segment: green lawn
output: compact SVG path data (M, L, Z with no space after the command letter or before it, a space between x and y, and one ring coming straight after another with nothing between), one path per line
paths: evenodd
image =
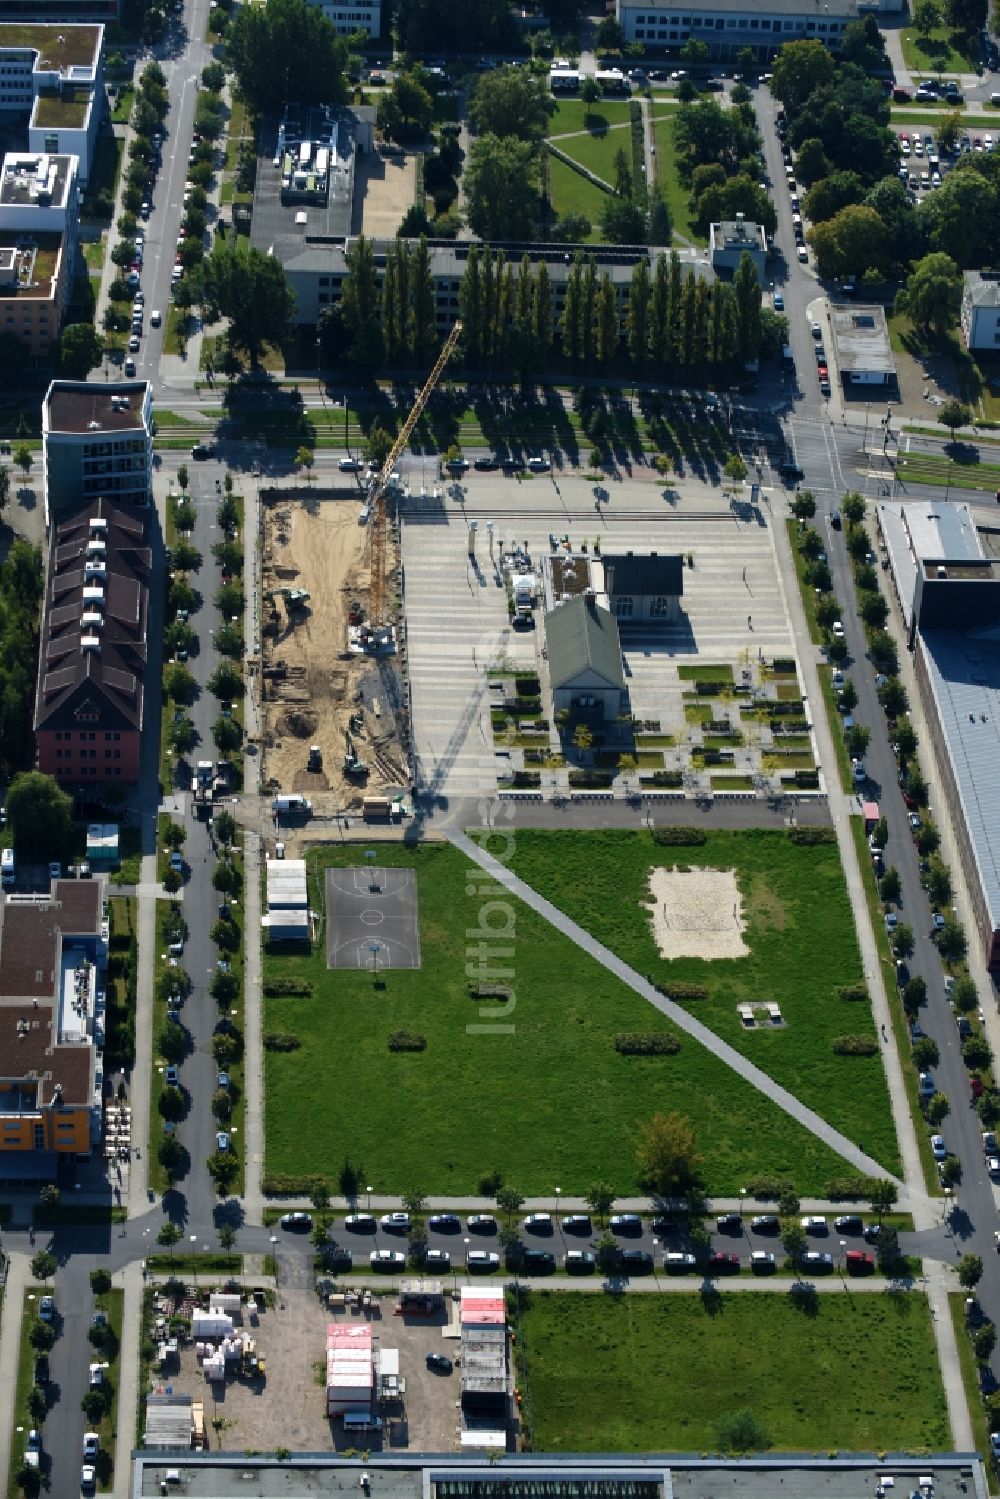
M691 225L689 205L690 188L682 183L678 174L675 135L675 118L672 114L654 117L653 128L657 162L658 180L662 195L670 213L675 235L698 244L707 244L707 238Z
M836 845L794 845L783 831L709 832L704 846L658 847L648 832L544 832L520 830L511 864L514 871L640 972L668 986L672 980L705 985L710 997L690 1005L701 1020L893 1171L900 1167L881 1059L834 1056L832 1039L843 1034L876 1034L869 1007L839 999L838 987L857 983L862 973L854 922ZM734 869L741 892L749 955L740 959L710 962L696 957L666 961L659 956L643 901L648 900L648 874L655 865ZM736 1004L752 1000L778 1001L787 1024L781 1031L746 1033L739 1020Z
M575 136L555 142L565 153L613 186L615 181L615 158L619 150L623 150L631 168L631 139L629 130L626 126L597 133Z
M600 222L603 206L607 196L603 191L557 158L548 155L547 168L551 201L556 214L561 218L571 214L584 214L591 223L592 229L587 241L594 242L601 240Z
M989 1427L979 1382L978 1368L967 1326L965 1308L966 1292L948 1293L949 1309L954 1330L963 1382L973 1431L975 1450L984 1455L990 1451Z
M580 1294L531 1292L520 1330L519 1357L527 1360L528 1378L521 1377L534 1449L541 1451L715 1451L720 1420L735 1410L750 1408L767 1430L774 1449L807 1452L897 1450L943 1450L950 1447L949 1426L927 1301L917 1293L819 1295L801 1309L785 1294L625 1296L614 1298Z
M920 125L934 126L940 123L942 114L950 112L950 107L944 99L936 105L929 101L917 108L899 107L892 107L890 113L890 123L895 126ZM968 114L962 113L961 118L962 131L982 129L989 130L998 125L998 115Z
M611 126L627 123L629 116L628 102L607 100L588 107L579 99L558 100L556 110L549 120L547 134L551 137L571 132L586 130L596 135L607 131Z
M601 1175L624 1192L634 1187L634 1135L637 1124L661 1108L677 1109L695 1121L711 1190L731 1192L765 1169L794 1177L802 1192L816 1192L844 1171L842 1160L691 1040L672 1059L623 1057L614 1050L613 1037L621 1030L669 1029L659 1014L522 904L502 897L499 907L488 907L492 887L451 847L381 845L380 861L417 870L422 969L391 971L377 989L368 973L327 971L322 936L312 955L265 955L265 980L277 976L309 978L315 990L306 998L265 998L264 1031L294 1033L302 1043L297 1051L265 1053L267 1173L323 1174L335 1185L346 1157L378 1191L474 1192L483 1173L496 1166L525 1193L581 1189ZM515 936L489 938L489 948L513 946L513 958L493 965L512 969L516 1005L509 1016L489 1016L467 990L466 962L477 960L480 918L501 926L509 914ZM876 1122L863 1062L851 1075L857 1089L854 1114L868 1146L896 1159L889 1124ZM316 848L309 854L312 905L323 910L320 868L363 863L363 845ZM556 859L566 849L577 878L580 866L608 851L581 834L579 843L552 842ZM838 917L846 900L841 882L809 869L810 889L820 903L829 896ZM428 1041L423 1053L391 1053L386 1038L399 1027L419 1031ZM766 1062L776 1037L761 1037L756 1056ZM833 1058L826 1057L812 1089L821 1092ZM851 1015L851 1030L871 1023L867 1015ZM829 915L821 925L823 937L839 929ZM375 1098L392 1099L392 1108L364 1106ZM813 974L805 991L814 1003L818 985ZM535 840L535 867L544 853ZM507 1024L507 1033L481 1030ZM841 953L830 953L830 972ZM797 1015L805 1006L789 999Z
M728 664L699 664L682 664L678 666L678 676L681 681L700 681L733 685L733 673L732 666Z
M118 1386L120 1382L120 1362L118 1354L122 1334L124 1291L113 1288L107 1295L97 1299L97 1303L107 1314L108 1320L116 1336L116 1350L113 1358L95 1353L94 1358L109 1362L110 1367L105 1371L105 1378L114 1393L110 1409L98 1424L101 1452L97 1466L100 1491L109 1491L113 1489L114 1463L119 1415L118 1404Z
M967 39L962 33L947 26L934 28L927 37L920 37L913 27L904 28L900 36L906 67L917 73L974 73L980 60L977 39Z

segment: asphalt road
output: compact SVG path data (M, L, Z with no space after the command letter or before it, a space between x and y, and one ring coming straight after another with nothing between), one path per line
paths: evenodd
M187 839L184 847L185 875L181 905L188 930L182 962L193 987L181 1011L181 1021L190 1034L190 1050L179 1071L189 1109L177 1132L189 1158L189 1169L167 1199L168 1215L185 1233L189 1224L203 1225L212 1222L217 1200L214 1184L205 1167L206 1159L214 1152L217 1124L210 1108L217 1072L212 1052L213 1033L220 1012L209 988L219 955L209 934L217 918L221 899L211 884L216 858L210 837L210 819L195 817L189 785L198 759L218 759L210 732L221 707L206 686L220 660L214 646L214 633L221 620L212 600L221 581L220 571L212 555L212 545L223 537L216 520L224 468L216 463L189 462L189 494L195 509L195 528L191 538L203 558L194 582L202 600L191 621L199 644L187 663L199 689L190 713L196 736L194 746L180 766L175 788L184 798Z

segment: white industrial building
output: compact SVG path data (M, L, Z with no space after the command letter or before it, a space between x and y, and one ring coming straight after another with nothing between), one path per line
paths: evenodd
M961 313L961 327L967 348L971 351L997 351L1000 347L1000 272L968 270L964 272L964 280Z
M311 934L308 903L306 865L305 860L266 859L266 898L267 912L262 918L262 926L267 942L309 942Z
M506 1310L502 1286L462 1287L460 1307L461 1344L461 1406L463 1418L462 1444L505 1449L508 1415L509 1383L508 1379Z
M376 1395L376 1367L372 1328L370 1323L338 1324L332 1323L327 1325L326 1348L326 1404L328 1416L363 1412L372 1413Z

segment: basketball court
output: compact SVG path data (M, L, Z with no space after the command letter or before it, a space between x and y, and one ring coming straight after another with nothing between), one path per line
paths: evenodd
M379 867L374 861L364 867L331 868L326 871L327 968L377 971L384 969L413 969L421 967L415 870Z

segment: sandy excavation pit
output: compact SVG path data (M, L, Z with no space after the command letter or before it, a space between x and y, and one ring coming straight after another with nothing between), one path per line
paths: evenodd
M372 660L347 654L348 611L355 600L368 609L369 570L365 554L366 529L359 524L360 501L314 493L305 498L280 496L263 508L264 541L263 550L264 755L263 780L274 788L320 798L319 811L359 806L365 792L378 793L389 780L388 769L399 765L392 713L383 700L376 715L358 696ZM358 755L369 767L368 777L344 777L343 766L351 714L361 715L352 735ZM311 596L304 609L290 609L285 598L268 596L280 589L304 590ZM323 767L316 773L306 769L311 745L320 746Z
M683 869L659 866L650 870L648 910L658 951L663 958L697 957L707 959L734 959L747 955L749 950L743 939L744 925L741 896L734 870Z

